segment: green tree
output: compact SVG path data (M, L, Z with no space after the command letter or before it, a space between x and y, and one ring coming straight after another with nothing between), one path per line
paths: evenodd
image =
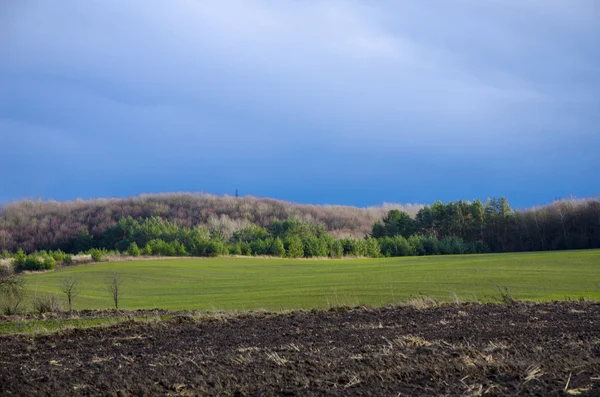
M54 258L51 256L49 255L43 258L42 266L43 264L43 269L47 270L51 270L55 268L56 262Z
M102 260L103 256L103 252L97 249L90 249L89 252L93 261L95 262L99 262Z
M25 263L27 259L27 256L21 248L20 247L14 256L12 263L13 268L17 271L20 271L25 269Z
M304 246L302 241L300 237L296 236L290 236L285 239L285 247L287 255L286 256L290 258L299 258L304 256Z
M283 257L285 254L285 249L284 244L281 239L278 237L273 240L273 241L270 248L270 254L277 257Z
M370 237L365 240L365 252L366 256L374 258L380 257L381 256L380 247L378 242L377 239Z
M330 256L333 258L342 258L342 257L344 253L344 249L342 243L338 240L334 240L331 245Z
M92 236L87 229L83 229L76 238L73 245L73 251L76 253L82 252L86 252L93 248L94 244L94 240Z
M395 209L389 211L387 216L383 220L383 227L385 230L385 235L390 236L400 235L406 238L415 233L415 221L405 212Z
M140 255L140 250L136 242L132 242L127 249L128 256L129 255L135 257L141 256Z

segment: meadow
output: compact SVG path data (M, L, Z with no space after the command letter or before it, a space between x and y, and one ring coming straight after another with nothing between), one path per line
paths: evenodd
M81 284L81 293L74 301L74 310L110 308L112 303L105 284L106 277L118 271L123 283L120 308L133 310L158 308L173 310L270 310L324 308L342 305L354 306L359 305L381 306L392 303L399 303L425 295L443 301L453 301L457 297L464 301L495 301L500 297L499 288L508 288L512 297L519 300L546 301L570 299L600 299L600 250L546 252L364 259L320 260L238 257L196 258L181 258L100 263L69 267L49 272L26 275L28 302L36 294L55 294L64 301L59 287L61 278L75 276Z

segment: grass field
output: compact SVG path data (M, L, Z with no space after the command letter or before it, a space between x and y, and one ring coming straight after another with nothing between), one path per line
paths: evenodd
M404 301L422 294L442 300L452 300L452 292L464 300L492 301L499 296L498 286L509 288L514 298L539 301L586 298L600 300L600 250L420 257L342 260L297 260L266 258L184 258L92 264L27 276L29 303L35 292L43 294L52 293L60 295L59 288L60 279L65 276L75 276L80 280L82 291L73 306L77 309L100 309L110 307L111 301L104 283L105 278L113 272L119 272L123 280L123 294L120 306L125 309L140 309L159 308L175 310L239 310L262 309L272 310L366 304L377 306Z

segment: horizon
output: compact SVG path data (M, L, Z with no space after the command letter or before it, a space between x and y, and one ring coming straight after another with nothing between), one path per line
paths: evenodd
M107 1L101 2L5 2L0 4L0 139L0 205L28 198L63 201L98 198L125 198L148 194L201 191L216 195L249 195L303 204L367 207L389 203L414 204L507 197L512 207L524 209L569 197L588 198L600 197L600 112L600 45L600 7L592 0L479 2L471 0L448 2L391 1L273 2L267 0L211 2L180 0L169 4Z
M585 200L599 200L600 196L580 197L559 197L544 203L538 203L525 207L518 207L513 205L509 197L498 196L483 198L478 197L472 198L461 198L454 200L442 201L444 200L436 200L432 202L394 202L386 201L362 206L350 204L327 202L302 202L267 196L259 196L251 194L240 194L237 197L235 194L223 193L223 194L199 191L173 191L169 192L144 192L139 194L124 196L90 197L79 197L61 200L50 198L36 197L38 198L26 197L8 201L0 202L0 212L3 205L18 203L24 201L51 203L53 202L66 204L81 201L87 202L97 200L125 200L138 198L146 196L190 195L195 196L211 196L221 198L249 198L259 200L272 200L284 202L293 205L322 206L333 206L352 207L361 209L376 208L382 208L398 206L408 207L429 206L438 201L444 203L461 201L471 203L476 200L478 200L485 204L489 200L503 197L507 199L509 204L514 211L527 210L550 205L555 202L570 200L580 201Z

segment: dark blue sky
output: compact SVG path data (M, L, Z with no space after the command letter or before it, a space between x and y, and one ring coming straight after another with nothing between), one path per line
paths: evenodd
M210 1L15 1L0 2L0 202L24 198L64 199L127 196L150 192L187 191L252 194L300 202L369 205L385 202L420 203L505 195L517 208L549 202L558 197L600 196L600 7L595 0L411 1L282 1L264 0Z

